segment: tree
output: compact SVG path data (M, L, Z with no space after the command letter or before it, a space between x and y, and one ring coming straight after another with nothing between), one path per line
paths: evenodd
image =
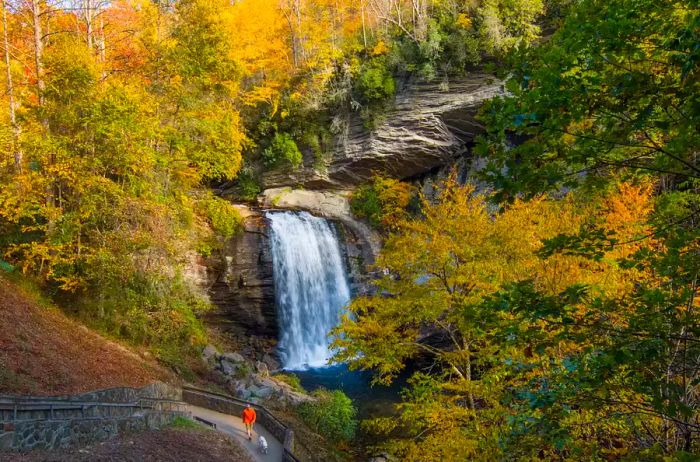
M492 215L485 197L475 194L472 187L457 185L453 176L443 187L436 205L422 200L422 217L400 220L396 233L389 237L376 264L386 275L377 282L375 295L355 298L336 333L337 360L348 361L352 368L373 369L379 382L389 383L413 360L426 366L412 378L412 388L405 393L400 419L380 419L372 423L374 430L394 437L388 446L403 460L469 460L487 455L491 460L501 449L516 426L506 422L521 415L515 390L537 377L537 373L565 361L568 355L585 351L590 343L582 336L566 337L566 329L554 323L544 332L541 318L517 310L494 306L492 295L513 284L528 284L547 297L569 299L576 293L570 286L579 285L602 297L619 297L632 292L636 270L620 268L614 262L615 250L607 250L599 262L574 253L543 256L543 242L586 229L592 221L608 228L609 232L625 236L640 230L650 211L650 188L623 185L599 201L586 204L571 197L561 200L538 198L528 202L519 201ZM537 439L537 447L547 453L557 454L554 439ZM636 201L622 204L621 194L634 197ZM539 306L522 304L523 311Z
M580 187L593 195L625 177L653 182L656 195L646 224L627 236L610 234L610 227L595 225L578 233L559 236L546 244L546 255L577 254L596 262L608 254L622 267L637 269L632 290L619 297L578 291L575 299L553 299L528 286L511 287L497 298L496 306L507 306L551 327L569 319L570 328L560 340L589 341L589 348L570 355L548 375L541 373L522 390L519 408L521 429L513 445L534 449L543 437L558 442L560 447L586 447L572 440L590 438L598 442L587 447L603 457L652 457L660 453L681 455L697 451L698 411L697 317L698 235L698 105L697 2L654 2L642 0L586 1L573 5L560 30L540 48L520 51L514 58L515 72L507 84L512 94L488 103L482 117L490 130L479 151L490 160L485 175L504 199L541 194L543 190ZM610 424L605 441L596 440L593 433L565 425L573 418L595 430L597 418ZM579 409L587 409L588 417L582 421Z
M488 180L505 192L530 194L615 177L617 171L645 173L664 178L664 183L696 182L700 174L697 164L697 147L700 142L696 96L699 92L698 57L696 52L698 15L690 3L682 1L660 2L645 0L623 0L608 2L590 0L581 3L567 18L562 28L542 47L522 51L517 58L513 77L507 81L512 96L492 100L483 111L483 120L489 128L489 135L480 153L489 158ZM511 152L505 137L516 135L522 142Z
M17 171L22 171L23 154L19 144L20 130L16 115L16 102L11 68L10 47L8 35L7 6L5 0L2 0L2 14L3 34L4 54L6 70L8 105L10 120L12 131L12 147L15 167Z

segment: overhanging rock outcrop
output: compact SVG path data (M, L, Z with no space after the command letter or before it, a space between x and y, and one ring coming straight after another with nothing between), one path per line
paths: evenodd
M376 172L399 178L409 178L447 164L464 153L483 128L476 119L476 114L485 100L504 94L503 82L488 74L473 74L465 78L447 83L409 83L397 93L394 104L383 117L381 122L372 130L367 129L358 115L353 114L346 118L343 130L337 136L334 150L328 162L327 171L321 174L307 165L292 173L286 168L266 173L263 178L265 188L274 188L286 186L302 186L307 189L348 189L366 181Z

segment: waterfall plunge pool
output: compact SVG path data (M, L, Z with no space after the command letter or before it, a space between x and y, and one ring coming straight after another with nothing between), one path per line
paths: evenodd
M335 365L290 372L294 373L299 378L304 389L311 391L321 388L342 390L354 403L358 409L358 417L365 418L394 415L394 406L400 399L399 393L406 384L407 375L401 375L389 386L371 385L372 374L368 371L352 371L344 364Z

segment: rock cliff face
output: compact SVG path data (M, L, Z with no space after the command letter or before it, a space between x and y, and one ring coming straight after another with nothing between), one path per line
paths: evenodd
M468 170L471 164L465 156L475 137L483 129L474 118L483 101L504 92L502 83L490 75L474 74L462 80L450 82L449 85L432 83L407 83L398 92L393 106L373 130L367 130L357 114L348 115L340 126L344 127L336 137L335 148L327 164L326 172L322 174L310 167L312 159L305 159L306 166L292 173L283 169L266 173L263 178L265 190L259 199L261 208L305 210L333 221L338 231L355 295L368 289L368 265L373 263L381 245L380 237L369 226L353 217L348 202L350 191L379 172L397 178L411 178L428 194L432 193L434 182L445 176L449 165L460 164L460 172ZM218 257L209 260L207 273L211 299L218 308L209 313L209 323L240 338L254 336L272 339L277 338L277 319L272 264L266 220L259 209L241 208L245 221L245 231L231 239Z
M409 83L398 92L393 107L385 114L381 123L373 130L366 129L361 120L355 113L345 120L344 129L336 138L336 146L329 161L327 173L320 173L307 166L295 172L275 171L266 173L263 179L265 188L302 186L306 189L348 189L369 179L374 172L381 172L396 178L410 178L447 164L467 151L468 147L482 128L475 118L477 111L484 101L504 92L502 83L489 74L474 74L465 79L448 83Z
M244 232L235 235L224 247L219 254L211 257L207 263L207 272L209 283L209 296L216 308L206 314L208 324L214 326L220 331L239 339L255 336L264 339L277 339L277 316L273 274L273 263L270 248L268 222L260 209L238 206L244 221ZM261 205L266 208L298 210L302 209L331 220L335 225L354 294L365 291L367 274L366 267L373 262L379 247L379 238L370 228L352 217L346 197L341 194L291 190L269 190L261 199Z
M207 314L207 322L222 331L240 337L253 335L271 338L277 338L277 327L272 262L266 223L263 215L243 207L241 211L244 218L244 232L237 234L225 245L220 254L210 258L208 266L209 286L210 297L216 308Z

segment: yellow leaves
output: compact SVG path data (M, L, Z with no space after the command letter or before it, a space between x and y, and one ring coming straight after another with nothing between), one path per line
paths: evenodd
M464 13L460 13L457 18L456 23L456 25L464 29L471 29L473 24L472 25L472 20L468 15Z
M386 44L383 40L379 40L375 47L371 50L370 54L373 56L378 56L385 55L389 50L388 46Z

